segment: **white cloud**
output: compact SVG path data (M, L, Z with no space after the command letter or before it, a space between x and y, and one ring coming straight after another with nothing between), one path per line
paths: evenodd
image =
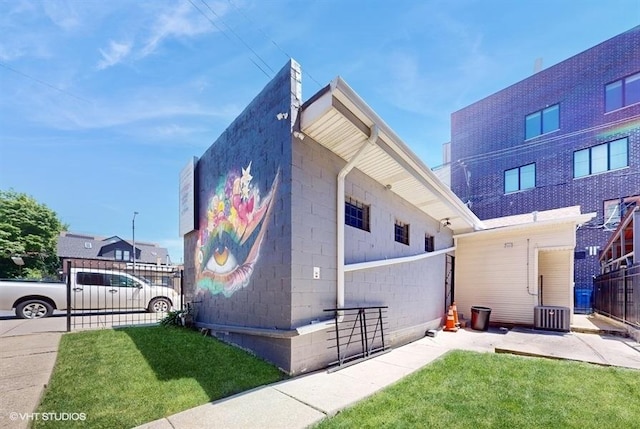
M102 70L117 64L124 60L130 53L132 48L132 42L127 42L119 43L112 40L109 42L109 46L107 50L99 49L102 57L97 66L99 70Z
M81 25L81 20L77 12L70 2L56 1L46 1L42 3L44 11L48 18L57 26L65 30L71 30Z
M145 44L140 53L142 57L152 54L164 40L170 38L193 37L202 34L209 33L217 29L199 13L190 3L182 2L172 9L160 15L155 22ZM225 11L219 5L215 5L211 7L220 15ZM203 12L208 12L202 7ZM215 15L210 18L214 19Z

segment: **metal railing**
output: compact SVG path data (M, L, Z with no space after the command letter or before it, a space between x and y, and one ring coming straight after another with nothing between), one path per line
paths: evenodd
M636 327L640 326L640 265L636 265L628 268L624 268L598 276L594 281L594 308L597 312Z
M330 366L337 364L340 368L369 358L373 355L387 350L384 334L386 319L387 306L372 306L370 307L356 307L325 309L326 312L332 312L335 318L335 329L330 332L329 341L335 343L328 348L336 348L337 360L331 363Z

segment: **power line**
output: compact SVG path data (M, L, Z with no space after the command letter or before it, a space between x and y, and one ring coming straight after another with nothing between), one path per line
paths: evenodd
M535 148L541 145L554 142L586 133L596 131L627 122L632 121L636 119L640 119L640 115L636 115L630 117L587 128L585 128L568 133L556 136L545 138L532 143L524 143L521 145L500 149L471 156L454 161L458 163L476 162L483 161L508 153L514 153Z
M66 95L74 98L78 100L86 103L91 104L89 100L83 98L75 95L74 94L62 89L40 79L36 78L18 70L11 67L3 63L0 63L0 66L17 74L23 77L36 82L42 85L62 93Z
M290 55L275 41L254 21L243 12L232 0L228 0L228 3L232 5L242 16L268 40L282 53L289 59L293 59L294 58ZM303 74L305 74L321 88L323 87L311 74L303 70Z
M188 0L191 5L201 14L216 28L221 32L231 41L231 38L224 29L219 26L201 9L191 0ZM249 57L249 60L261 71L271 80L272 76L260 66L257 62L252 59L254 58ZM249 47L250 50L265 64L266 64L269 69L273 71L259 55L258 55ZM200 0L217 16L218 16L208 5L204 0ZM240 37L236 35L236 37Z

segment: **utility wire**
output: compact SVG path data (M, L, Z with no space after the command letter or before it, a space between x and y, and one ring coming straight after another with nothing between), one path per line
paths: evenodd
M236 38L259 59L271 72L275 74L275 70L273 70L265 60L247 43L223 20L221 16L216 13L209 5L205 0L200 0L219 20L223 23Z
M202 10L191 0L188 0L191 5L201 14L216 28L226 36L230 41L232 40L225 30L219 26ZM261 71L271 80L272 76L260 66L257 62L252 59L254 58L249 57L249 60ZM260 58L263 62L265 61ZM212 9L209 7L210 11ZM202 0L204 4L204 0Z
M521 145L501 149L467 157L461 159L455 162L476 162L483 161L508 153L514 153L535 148L541 145L554 142L586 133L596 131L627 122L632 121L636 119L640 119L640 115L636 115L608 123L578 130L568 133L556 136L546 138L530 143L524 143Z
M228 3L234 7L242 16L268 40L282 53L289 59L293 59L294 58L290 55L275 41L254 21L237 6L232 0L228 0ZM303 70L303 74L305 74L321 88L323 87L311 74Z
M42 85L62 93L66 95L74 98L85 103L92 104L89 100L83 98L75 95L67 91L57 87L51 84L40 79L36 78L18 70L11 67L3 63L0 63L0 67L2 67L30 80L34 81Z

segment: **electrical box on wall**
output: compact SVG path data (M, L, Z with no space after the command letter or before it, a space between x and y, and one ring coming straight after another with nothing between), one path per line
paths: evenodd
M314 267L313 270L313 278L316 279L320 279L320 267Z

